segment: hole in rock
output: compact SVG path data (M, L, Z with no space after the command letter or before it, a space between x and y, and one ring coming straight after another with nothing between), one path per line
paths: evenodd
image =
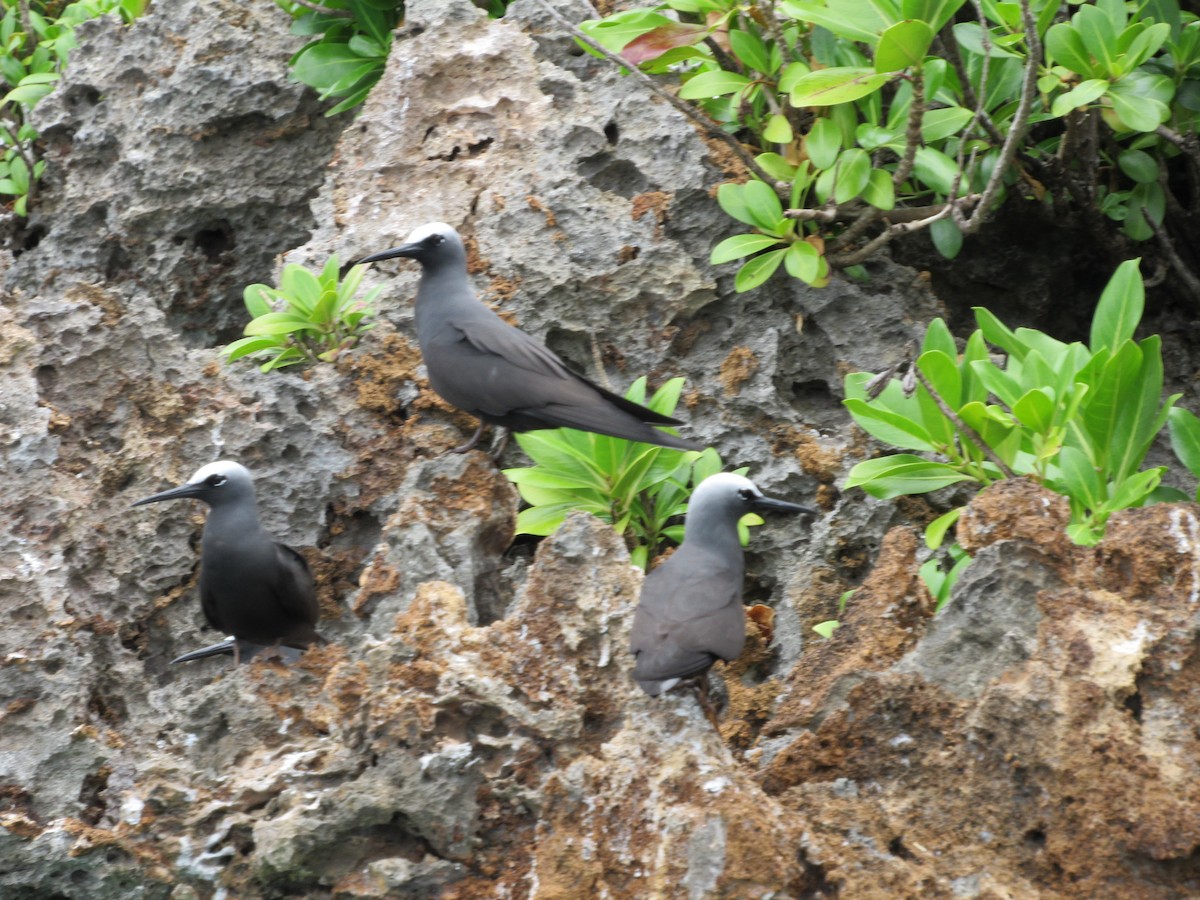
M208 260L214 261L223 254L228 252L234 248L236 243L233 230L229 223L222 221L196 231L192 237L192 244L201 251Z
M603 130L606 138L610 144L615 145L619 142L620 136L619 127L615 121L611 121L605 125Z

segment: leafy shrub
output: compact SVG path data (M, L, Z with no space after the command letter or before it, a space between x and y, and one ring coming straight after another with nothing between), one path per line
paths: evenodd
M752 179L720 187L718 201L727 214L754 230L723 241L711 252L714 265L744 258L735 283L740 292L760 285L782 265L793 276L820 287L832 268L851 268L897 236L926 228L943 256L958 254L964 234L977 231L1006 191L1015 190L1049 204L1080 207L1096 221L1117 220L1131 239L1161 238L1175 267L1183 266L1162 226L1169 210L1187 208L1170 195L1171 177L1200 172L1200 151L1187 141L1200 114L1200 22L1174 0L1142 3L1132 17L1124 0L1066 5L1055 0L978 4L979 20L966 20L963 0L785 0L769 3L740 0L667 0L649 9L628 10L581 25L587 50L616 57L656 89L654 75L679 80L678 104L742 157ZM1099 119L1107 133L1088 141Z
M243 357L265 360L260 367L263 372L306 361L332 361L342 352L354 346L362 334L374 327L372 303L383 287L373 288L361 301L354 298L366 269L355 265L339 284L337 254L328 260L319 276L296 264L285 265L279 289L261 283L249 285L244 291L244 302L253 319L243 330L247 336L232 343L221 351L231 363Z
M1176 407L1171 409L1168 417L1169 431L1172 447L1177 457L1196 479L1200 479L1200 418L1185 409ZM1182 495L1181 499L1193 499L1200 503L1200 486L1192 498Z
M26 217L30 205L36 198L37 184L45 168L45 161L39 158L36 145L39 134L27 121L31 109L55 87L68 60L70 51L76 46L74 27L82 22L117 10L127 24L143 13L150 0L80 0L62 7L56 16L52 13L60 4L32 0L2 0L3 15L0 19L0 75L8 88L0 102L0 194L12 198L12 211Z
M682 517L692 490L703 479L722 470L722 462L715 450L684 451L569 429L558 429L518 433L515 440L536 465L503 470L529 506L518 514L516 534L547 535L555 532L570 511L583 510L603 519L632 542L632 562L643 568L665 538L680 543L683 533ZM625 397L669 417L675 411L685 379L668 380L647 402L645 377L635 380ZM743 543L748 539L747 526L761 524L762 518L750 513L738 524Z
M360 105L383 74L392 41L393 31L404 16L404 0L322 0L319 4L303 3L292 0L275 0L276 4L293 17L292 33L315 37L294 55L289 62L295 79L316 89L322 100L343 98L324 115L332 116ZM483 6L493 18L503 15L510 0L490 0Z
M1011 330L985 309L975 309L978 329L968 338L962 356L944 323L938 318L927 328L911 391L892 377L875 396L868 372L845 377L846 406L859 426L887 444L941 456L940 461L906 453L869 460L853 466L846 483L881 498L927 492L959 482L974 482L981 487L1007 477L1028 476L1069 499L1072 517L1069 534L1079 544L1093 544L1102 539L1108 519L1116 510L1139 506L1154 499L1165 467L1141 470L1142 461L1180 394L1162 401L1163 375L1160 340L1156 335L1136 342L1132 336L1143 314L1144 290L1136 259L1120 265L1104 291L1092 320L1089 344L1062 342L1028 327ZM1008 354L1002 368L988 356L988 342ZM929 526L944 533L957 510Z

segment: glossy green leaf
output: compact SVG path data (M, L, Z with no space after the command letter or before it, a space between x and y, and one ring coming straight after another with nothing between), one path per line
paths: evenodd
M842 147L841 129L829 118L819 117L814 122L805 139L805 150L813 165L822 170L831 169L835 164Z
M1193 413L1180 407L1175 407L1170 410L1168 418L1170 442L1175 455L1195 477L1200 478L1200 419Z
M958 9L962 7L966 0L902 0L900 12L904 18L920 20L929 25L934 33L938 32L951 20Z
M947 216L932 222L929 229L931 239L935 247L942 256L947 259L955 259L961 250L964 237L961 230L952 218Z
M702 72L685 82L679 90L678 96L684 100L706 99L735 93L747 87L751 82L748 77L734 72L719 69Z
M935 349L923 353L917 360L918 367L943 401L954 410L962 404L962 383L961 374L956 361L956 356L952 356L941 350Z
M921 133L922 140L928 144L938 142L962 130L973 117L973 111L960 106L925 110L922 120Z
M742 234L728 238L719 243L712 251L710 258L710 263L716 265L747 256L780 243L779 238L757 234Z
M898 6L893 0L785 0L779 6L788 16L821 26L834 34L847 39L873 45L881 32L901 18Z
M1092 104L1106 93L1109 88L1109 81L1101 79L1088 79L1054 99L1051 109L1051 114L1056 117L1064 116L1069 112L1074 109Z
M764 140L771 143L782 144L790 143L793 139L793 133L791 125L786 116L782 114L774 114L768 119L768 123L764 128L762 134Z
M280 335L315 329L314 325L308 318L289 313L277 312L272 312L256 318L245 326L244 333L249 336L262 335Z
M790 275L806 283L811 284L817 279L820 269L821 254L812 244L806 241L797 241L790 245L784 257L785 267Z
M1049 434L1053 426L1054 411L1055 403L1042 389L1035 388L1028 391L1019 398L1012 408L1014 414L1019 421L1028 428L1040 434Z
M934 30L923 21L910 19L893 24L881 33L875 56L875 70L881 73L889 73L903 70L921 65L934 37Z
M735 278L735 290L740 293L756 288L765 282L776 270L783 261L783 255L788 252L786 248L765 253L750 260L741 267Z
M958 166L954 159L937 149L925 146L917 149L914 159L914 172L921 181L943 195L952 194L959 171Z
M834 632L840 627L840 622L836 620L827 620L812 626L812 630L824 639L828 639L832 637Z
M735 56L753 70L768 75L772 73L772 68L770 56L766 46L760 36L753 31L735 28L728 31L728 39Z
M851 148L842 152L838 160L835 179L834 197L837 203L844 204L857 197L866 187L870 179L871 163L869 155L861 148Z
M1118 164L1121 170L1134 181L1140 183L1157 183L1160 174L1159 165L1154 157L1142 150L1135 150L1131 149L1121 152L1118 158Z
M842 402L857 424L865 431L880 440L895 447L931 452L935 449L933 440L926 428L917 420L856 398L848 398Z
M859 99L877 90L891 78L889 74L877 73L871 69L855 67L833 67L812 72L798 79L791 91L790 100L793 105L799 107L811 107L831 106Z
M891 211L895 206L895 190L891 174L884 169L872 168L869 174L868 182L862 192L862 200L883 211Z
M761 181L751 180L743 185L742 197L753 224L765 231L775 231L784 223L783 208L778 194L768 185Z
M940 516L927 526L924 533L926 546L932 550L938 549L942 544L949 529L954 526L965 510L965 507L958 507Z
M1132 337L1142 317L1144 308L1144 285L1139 269L1139 259L1132 259L1121 263L1111 277L1102 294L1093 317L1090 334L1089 345L1093 353L1105 346L1112 350Z
M853 467L846 481L846 487L861 487L868 493L880 499L889 499L905 494L917 494L929 492L957 483L975 479L946 464L930 461L908 454L898 454L859 463Z

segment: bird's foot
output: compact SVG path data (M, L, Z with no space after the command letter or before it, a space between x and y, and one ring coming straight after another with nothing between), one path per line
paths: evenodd
M507 447L511 437L512 431L508 428L502 428L496 445L491 451L490 456L494 464L499 465L502 456Z
M467 442L448 451L448 453L460 454L465 453L476 448L480 442L485 427L485 423L481 422L479 426L473 435Z
M696 681L698 689L697 694L698 701L705 716L717 731L721 732L716 710L712 702L709 692L709 682L707 673L703 673Z

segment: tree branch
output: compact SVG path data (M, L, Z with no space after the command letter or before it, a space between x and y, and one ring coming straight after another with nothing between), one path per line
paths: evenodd
M914 360L911 368L917 379L928 392L944 415L985 455L997 466L1006 478L1016 478L1015 474L998 456L976 431L968 425L952 410L927 379Z
M650 89L655 94L668 102L676 109L711 135L729 146L748 170L775 190L779 191L776 179L760 167L741 143L717 123L700 113L693 107L662 87L649 75L590 37L545 0L537 0L538 5L578 40L608 60L627 70Z

